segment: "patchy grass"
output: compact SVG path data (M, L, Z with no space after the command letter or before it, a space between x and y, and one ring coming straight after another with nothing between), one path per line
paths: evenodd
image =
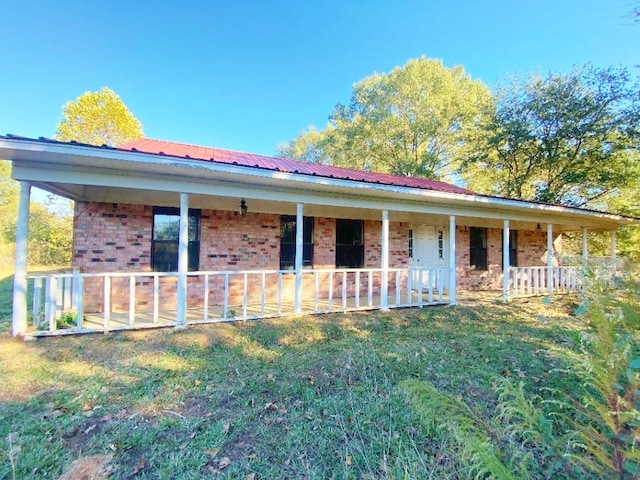
M570 296L545 306L538 300L455 308L437 307L357 314L316 316L204 326L181 331L162 330L46 339L30 342L0 339L0 478L56 478L77 458L99 454L109 454L112 478L199 478L216 476L234 478L466 478L468 471L450 454L447 438L426 432L399 385L410 379L427 380L441 392L459 396L488 418L495 416L497 378L511 377L523 381L527 391L545 392L545 388L570 390L578 386L569 372L583 321L570 315L574 307Z

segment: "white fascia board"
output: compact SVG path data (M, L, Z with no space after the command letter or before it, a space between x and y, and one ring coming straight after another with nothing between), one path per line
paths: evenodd
M56 182L107 188L142 190L230 197L243 197L249 200L261 200L309 204L354 209L385 210L409 213L481 218L503 220L507 214L475 204L440 204L414 198L403 199L357 194L351 190L346 193L316 191L299 186L286 188L264 185L252 185L248 188L246 183L211 180L202 177L166 176L155 174L141 176L125 172L94 169L90 171L74 169L67 166L54 169L47 169L38 164L24 165L14 166L14 177L35 182ZM568 217L552 213L514 211L508 213L508 219L526 222L549 222L577 227L581 227L586 223L572 216ZM593 219L588 223L591 228L611 228L616 226L611 221L595 224ZM77 198L90 201L90 198Z
M275 171L262 168L179 158L153 154L105 149L76 145L52 144L35 141L0 139L0 158L3 152L9 152L8 158L19 164L20 160L45 162L51 166L65 164L82 166L84 171L76 180L81 181L89 166L122 171L120 175L115 175L111 184L98 183L105 186L123 186L122 180L134 175L138 182L132 188L141 188L140 175L147 175L152 172L164 177L162 186L149 187L155 189L167 189L167 182L173 183L177 169L185 177L203 180L202 174L207 171L210 178L220 175L228 178L233 177L237 183L262 183L282 187L285 182L289 189L302 189L350 196L385 197L396 201L431 202L429 212L436 213L433 203L447 205L442 214L448 214L455 210L454 205L463 209L460 214L469 209L468 215L490 218L529 219L539 215L543 217L540 221L547 221L549 215L553 215L559 223L566 223L571 217L571 224L579 225L579 220L618 224L640 224L640 220L607 213L472 194L461 194L398 186L362 182L309 175ZM204 193L189 188L191 181L179 187L191 193ZM407 209L403 202L401 210L418 212L423 210ZM48 168L48 181L54 181L51 177L52 170ZM244 197L252 198L245 186ZM68 178L56 181L71 183Z

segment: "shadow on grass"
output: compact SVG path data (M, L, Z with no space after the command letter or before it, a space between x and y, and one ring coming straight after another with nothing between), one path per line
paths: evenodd
M218 471L230 476L257 473L257 478L381 477L388 468L402 476L409 468L441 468L432 452L421 454L434 443L419 428L419 421L407 408L395 385L410 378L427 380L445 393L459 395L475 405L484 415L492 417L496 400L491 381L500 376L515 376L533 391L545 386L571 388L573 380L564 376L559 379L549 372L570 366L572 344L571 330L561 324L568 321L561 308L536 313L527 305L493 305L473 307L438 307L362 313L325 315L192 327L185 331L159 330L45 339L28 344L12 340L0 344L4 372L0 372L0 383L6 385L0 417L0 440L13 432L22 449L17 471L29 477L34 468L41 474L58 475L78 452L95 453L114 452L115 478L129 477L140 465L148 476L175 478L212 475ZM37 455L43 438L48 438L48 455ZM0 477L9 476L8 462L0 461ZM231 464L223 467L220 460L229 457ZM382 460L396 463L381 466Z

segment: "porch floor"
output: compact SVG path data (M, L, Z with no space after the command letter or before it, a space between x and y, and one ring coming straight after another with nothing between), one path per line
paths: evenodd
M65 328L52 331L34 329L27 334L34 337L89 333L169 327L175 327L176 309L159 309L156 323L152 311L136 311L132 322L128 311L111 312L107 323L103 312L85 313L83 317L82 328ZM208 305L206 319L203 307L187 308L187 324L189 325L251 320L294 315L294 303L282 301L279 310L277 303L265 303L263 308L260 303L247 303L246 308L241 304L229 304L225 319L222 305ZM344 305L342 297L334 297L330 305L328 298L319 298L316 305L315 298L304 298L302 305L302 314L336 313L350 311L362 311L380 309L380 296L373 296L370 303L367 295L361 295L357 303L355 297L348 297ZM414 292L409 305L406 294L401 296L398 303L395 291L390 291L388 297L389 308L410 308L418 306L418 295ZM423 306L447 305L449 300L445 292L441 298L436 290L430 299L427 293L423 293ZM497 292L494 299L500 298Z

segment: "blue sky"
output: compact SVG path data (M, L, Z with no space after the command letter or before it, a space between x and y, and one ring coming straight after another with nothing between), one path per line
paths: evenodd
M408 1L227 1L54 1L4 0L2 10L2 55L0 74L0 134L11 133L28 136L53 136L63 105L83 93L107 86L116 91L143 125L145 136L271 155L278 143L290 140L311 124L322 128L337 101L348 102L353 83L375 72L386 72L416 57L441 58L446 66L461 65L473 76L490 85L512 73L568 71L575 65L590 62L597 66L626 66L639 76L640 25L629 16L635 0L584 0Z

